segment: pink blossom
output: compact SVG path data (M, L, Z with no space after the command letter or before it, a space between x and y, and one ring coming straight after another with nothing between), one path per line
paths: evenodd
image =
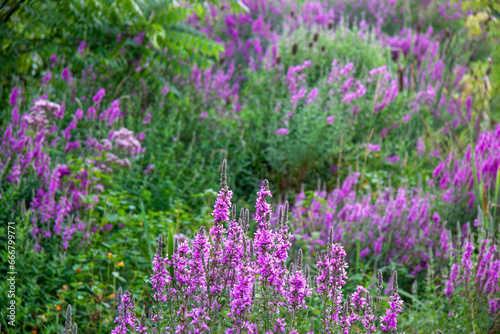
M395 164L399 162L399 157L396 155L392 156L388 157L387 156L386 161L390 163Z
M288 129L286 128L279 128L276 132L276 134L277 136L282 135L288 135L289 133Z
M85 41L82 41L79 46L78 48L78 52L82 55L84 55L84 50L86 46L87 45Z

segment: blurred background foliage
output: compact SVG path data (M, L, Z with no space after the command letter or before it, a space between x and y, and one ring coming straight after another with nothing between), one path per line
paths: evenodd
M15 186L7 182L5 173L1 175L0 219L16 221L19 244L18 323L22 332L52 333L62 330L64 308L70 302L83 333L103 333L112 330L115 313L114 294L120 285L139 299L140 310L148 309L150 301L149 277L155 237L171 230L180 238L189 238L201 226L210 226L222 158L229 159L229 187L235 192L234 201L239 207L251 207L262 178L270 181L275 204L287 199L293 202L304 189L310 203L315 191L339 189L346 177L360 171L360 181L354 188L360 195L371 194L373 201L389 187L417 188L437 197L441 193L429 183L437 163L447 160L450 153L461 157L480 132L492 130L500 118L500 33L498 0L460 1L463 16L445 21L436 7L447 1L433 1L429 11L422 11L425 1L395 1L397 19L385 18L378 31L364 27L377 22L377 16L364 5L357 8L353 2L344 3L344 21L320 28L302 23L292 32L275 29L284 36L275 43L279 58L268 69L252 68L250 57L256 58L253 25L261 16L279 28L283 20L295 21L308 1L292 1L279 17L263 4L253 8L253 1L167 1L103 0L79 1L0 0L0 127L3 131L12 120L9 98L14 86L23 90L22 111L28 113L33 100L45 94L50 101L63 102L67 112L57 125L62 129L70 124L76 111L91 106L91 99L101 87L106 89L103 107L119 99L122 115L116 125L146 135L140 144L147 149L134 157L129 168L117 169L110 175L95 175L105 187L94 210L81 213L82 218L100 228L111 224L110 233L92 233L89 244L80 245L77 237L67 250L47 240L41 253L34 252L35 243L30 237L31 217L22 215L22 204L29 210L41 180L31 171ZM383 271L399 270L409 314L403 321L406 331L416 327L418 333L444 328L451 333L469 332L470 319L464 316L448 319L442 289L444 272L411 274L402 266L391 262L384 264ZM431 74L434 64L426 64L413 51L417 34L427 44L439 42L438 57L443 60L442 78L435 86L435 100L425 102L429 79L415 74L422 65ZM365 96L352 104L341 101L346 77L329 83L333 59L344 65L353 62L352 77L367 86ZM286 70L311 61L299 80L309 92L316 87L320 94L310 103L292 104ZM440 203L432 207L455 229L456 220L473 222L478 212L464 200L457 203ZM398 84L396 97L376 113L373 108L381 99L380 77L373 79L369 71L383 66ZM74 170L87 168L84 149L68 154L60 148L46 148L53 159L52 164L66 163ZM358 250L349 250L356 259L352 285L372 283L374 258L360 259ZM232 58L226 55L231 38L228 27L233 19L248 53L236 51ZM471 120L452 126L457 117L447 110L452 100L462 107L471 97ZM83 141L93 135L108 132L91 121L83 121L73 137ZM493 198L495 187L484 189L487 205L498 205ZM491 320L483 311L473 322L490 325ZM294 246L314 251L307 242L298 237ZM459 84L455 84L459 65L467 69ZM466 301L457 299L463 315L470 311ZM422 157L415 147L420 140L427 149ZM72 85L61 77L65 68L71 73ZM254 22L238 21L238 14L248 14ZM273 39L262 38L262 48L272 47ZM367 144L381 145L380 151L368 151ZM417 281L418 298L410 292L412 284ZM4 264L8 253L2 248L0 259ZM0 290L3 296L8 286L2 280ZM287 135L276 134L281 127L289 130ZM397 155L398 163L386 160ZM430 26L435 30L424 39ZM3 239L6 233L4 225L0 230ZM151 123L143 123L150 113Z

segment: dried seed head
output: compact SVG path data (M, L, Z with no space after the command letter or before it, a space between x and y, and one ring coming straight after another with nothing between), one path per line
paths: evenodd
M392 280L392 292L395 294L397 294L398 290L397 272L396 270L395 270L393 271Z
M245 212L245 233L248 232L250 220L249 209L246 209Z
M299 249L297 259L297 266L298 270L301 270L302 266L302 249Z
M348 316L349 312L350 296L348 296L343 306L343 317L346 318Z
M412 294L412 295L416 295L418 291L418 283L416 279L412 284L411 290Z
M150 308L148 313L148 317L151 321L152 320L154 316L153 309L154 308Z
M313 46L313 42L310 42L308 45L309 48L312 48Z
M379 292L382 291L383 285L383 277L382 272L379 268L378 272L377 277L378 280L377 285Z
M278 208L278 228L282 228L283 224L283 208L284 207L280 206Z
M123 298L120 304L121 304L120 310L120 314L119 315L121 319L124 319L125 318L126 306L124 301Z
M328 29L331 30L333 28L333 24L331 21L328 25Z
M282 60L281 57L278 57L276 61L277 64L279 65L280 64Z
M237 209L236 204L233 204L231 212L231 216L234 221L236 221L236 213Z
M330 227L329 232L328 238L328 242L327 246L328 252L332 249L333 243L333 227Z
M451 30L448 28L446 28L444 32L445 36L446 39L450 37L451 35Z
M298 51L298 44L296 43L294 43L292 47L292 55L296 55Z
M117 292L115 299L116 306L117 304L118 306L121 302L122 292L122 288L120 287Z
M251 259L255 258L254 257L254 250L253 241L251 238L249 244L250 244L249 251L250 255L249 253Z
M243 247L245 258L247 254L247 243L245 235L243 235L242 238L243 243Z
M402 92L404 88L404 78L403 73L404 75L403 68L402 64L399 64L398 73L399 93L400 92Z
M269 225L271 219L271 215L270 212L266 212L265 214L265 218L266 226L270 226Z
M319 36L320 35L316 32L313 37L313 41L316 42L318 41Z
M227 187L227 161L225 158L222 163L221 177L221 181L220 184L221 188L223 188Z
M325 52L326 48L324 44L322 47L321 45L321 52Z
M65 330L68 334L70 333L72 320L72 311L71 304L68 304L67 309L66 315Z
M368 307L368 310L370 314L373 312L373 299L371 295L367 292L366 295L366 299Z
M241 228L244 230L244 216L245 212L244 208L241 208L240 211L240 213L238 222Z

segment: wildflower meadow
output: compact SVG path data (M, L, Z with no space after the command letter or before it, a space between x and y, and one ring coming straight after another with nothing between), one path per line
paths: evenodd
M471 333L500 334L500 4L494 0L124 0L44 1L4 0L0 4L0 333L155 333L295 334L330 333Z

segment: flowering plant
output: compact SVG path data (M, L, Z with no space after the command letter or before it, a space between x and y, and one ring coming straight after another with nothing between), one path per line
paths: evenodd
M94 209L98 201L98 195L104 191L104 175L113 173L113 169L132 166L130 160L145 150L141 144L142 134L136 135L126 128L114 125L122 116L120 108L120 100L113 101L108 109L101 109L101 102L106 93L104 89L100 89L95 95L86 113L81 108L72 113L67 113L65 103L58 104L48 100L48 96L44 95L34 100L33 104L24 114L20 111L24 105L21 91L15 88L11 94L12 118L11 123L7 125L0 140L0 180L6 180L1 190L18 187L31 179L36 185L31 200L29 211L33 225L30 232L36 241L35 250L40 250L42 239L60 237L62 249L68 249L69 241L77 234L81 235L80 241L88 242L92 234L104 227L93 226L83 219L83 214ZM99 128L94 134L83 131L88 126ZM106 229L113 228L109 224Z
M315 297L314 291L323 306L320 322L322 333L346 333L356 331L364 333L375 333L378 327L384 332L394 332L397 328L397 316L402 310L402 302L397 291L397 274L393 273L389 307L383 316L377 316L383 283L380 270L378 278L378 295L374 297L362 286L344 300L342 289L347 280L345 250L340 244L333 243L333 233L330 233L326 251L317 254L317 275L313 279L308 265L303 265L302 252L298 252L295 263L287 264L291 236L288 231L288 203L279 207L276 227L271 225L271 206L266 199L272 196L266 179L257 195L255 221L257 229L253 237L248 236L250 221L249 211L241 209L238 221L236 217L236 205L231 206L232 192L227 188L226 161L223 161L221 177L221 189L215 204L213 225L207 233L203 227L196 232L191 244L187 241L180 243L170 235L166 246L160 234L157 251L153 263L153 273L150 280L155 304L149 311L148 320L144 313L139 321L135 309L135 301L131 294L120 289L117 295L118 315L115 320L116 326L112 333L116 334L131 331L142 333L209 333L213 332L238 333L281 332L296 333L310 327L314 330L314 321L308 327L300 315L306 312ZM165 255L164 248L169 249Z

